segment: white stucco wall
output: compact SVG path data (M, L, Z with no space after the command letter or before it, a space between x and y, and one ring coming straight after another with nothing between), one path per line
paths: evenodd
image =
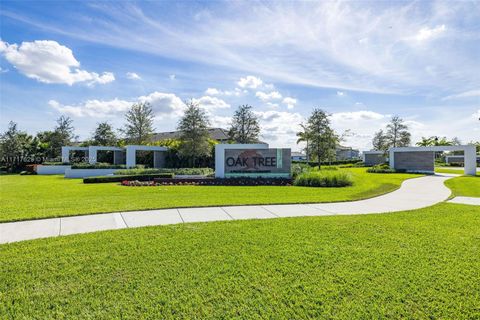
M70 169L72 168L65 170L65 178L82 178L100 176L110 175L121 169Z
M465 160L464 167L464 173L467 175L476 175L476 145L459 145L457 146L442 146L420 147L404 147L390 148L389 151L390 156L389 159L389 163L391 168L395 168L394 154L398 152L420 152L431 151L435 152L448 151L463 151Z
M69 165L38 165L37 167L37 171L36 171L38 175L54 175L61 174L63 175L65 173L66 169L70 169L72 167Z

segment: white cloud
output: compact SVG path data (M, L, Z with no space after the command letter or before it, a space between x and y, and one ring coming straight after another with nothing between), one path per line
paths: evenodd
M80 62L76 60L71 49L56 42L51 40L38 40L31 42L24 42L19 46L16 44L9 44L0 40L0 52L5 56L6 60L10 63L21 73L28 77L44 83L56 83L72 85L83 82L89 85L100 84L105 84L115 80L114 74L110 72L105 72L101 74L80 69Z
M211 18L198 20L194 19L196 12L190 12L177 19L158 19L157 10L146 10L141 3L130 3L114 7L108 3L96 8L106 19L93 19L79 31L77 19L66 25L58 25L56 21L43 21L21 16L16 19L40 28L88 41L139 51L180 60L209 65L232 70L236 73L253 74L283 83L378 93L409 93L413 91L431 92L434 88L457 92L468 90L478 81L478 24L480 13L477 2L471 1L441 2L392 2L387 5L380 5L376 2L336 1L312 1L293 4L288 1L261 2L236 2L233 16L231 3L210 7ZM432 39L441 35L442 41L421 41L421 46L415 45L416 39ZM258 83L251 84L246 77L241 85L258 87ZM424 69L428 64L435 70L435 76ZM138 21L134 25L128 21Z
M287 106L288 109L293 109L295 106L297 102L298 101L294 98L290 97L285 97L282 102L283 103Z
M344 112L334 113L329 117L334 121L347 121L368 120L378 120L382 119L386 117L386 115L371 111L364 110L362 111Z
M421 28L415 36L414 39L420 42L421 42L436 38L446 31L446 26L443 24L432 28L426 27Z
M480 89L476 89L478 90L471 90L467 91L457 94L448 96L443 98L442 100L450 100L464 98L480 97Z
M152 108L157 118L172 118L181 115L185 109L185 105L181 99L173 93L164 93L156 91L146 96L140 96L136 101L145 102L149 102L152 106Z
M128 79L135 80L141 80L141 78L137 73L133 72L127 72L126 75Z
M253 111L259 118L261 130L261 139L265 140L274 147L283 147L287 146L294 147L296 146L296 134L300 129L299 124L303 122L304 120L303 116L298 113L294 113L283 111L270 110L266 111Z
M206 95L215 96L215 95L222 96L237 96L237 97L247 93L249 92L247 90L243 90L239 88L236 88L232 90L222 90L215 88L208 88L205 92Z
M141 102L146 102L150 103L157 119L167 118L171 118L179 116L183 113L185 106L181 99L174 94L168 93L154 92L145 96L141 96L131 101L123 100L116 98L112 100L88 100L82 103L73 105L65 105L60 103L55 100L51 100L48 102L49 106L61 113L77 117L108 118L119 117L119 116L123 117L123 113L127 111L134 103Z
M212 96L213 95L218 95L222 93L217 89L215 88L207 88L207 90L205 90L205 94Z
M367 150L371 149L371 143L374 133L385 126L389 119L389 115L377 113L377 112L366 110L360 110L362 111L340 112L331 114L330 118L332 126L338 133L342 133L348 130L351 130L353 134L346 138L345 142L342 142L343 145L349 146L363 150Z
M237 83L239 87L244 88L251 89L255 89L259 87L263 84L263 81L261 79L250 75L243 78L240 78L240 79Z
M277 100L282 98L282 95L277 91L273 91L269 93L266 93L261 91L257 91L256 93L256 97L257 97L264 102L270 101L273 100Z
M176 75L174 74L170 74L169 77L170 80L175 80L176 79Z
M227 103L223 100L216 97L206 96L204 96L198 99L193 99L192 98L193 102L198 103L200 107L204 108L209 111L211 111L217 109L221 109L230 108L230 104Z
M218 127L226 129L228 129L231 123L231 117L227 116L222 116L214 115L210 117L210 123L212 127Z
M278 103L267 102L266 105L267 108L272 109L276 109L280 106L279 105Z
M337 93L337 97L338 96L342 97L345 96L345 92L341 91L337 91L336 95Z
M95 100L88 100L81 104L75 105L65 105L61 104L55 100L51 100L48 102L49 106L61 113L77 117L88 117L99 118L112 117L116 115L120 112L125 112L132 104L132 102L117 99L106 101L99 100L93 99Z
M475 120L480 121L480 109L478 109L473 115L472 113L472 118Z

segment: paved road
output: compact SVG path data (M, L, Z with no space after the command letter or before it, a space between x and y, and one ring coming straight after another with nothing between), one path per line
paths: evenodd
M450 190L444 185L444 181L456 175L445 174L421 177L404 181L399 190L377 197L364 200L348 202L308 204L272 205L211 207L205 208L185 208L130 212L122 212L26 221L6 223L0 223L0 243L14 242L33 239L91 232L97 231L158 225L228 220L261 219L304 216L319 216L382 213L417 209L430 206L439 202L445 201L450 195Z

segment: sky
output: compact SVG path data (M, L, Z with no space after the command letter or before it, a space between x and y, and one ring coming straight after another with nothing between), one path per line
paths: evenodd
M88 139L99 122L108 121L116 128L123 126L125 111L135 102L150 102L155 112L155 132L174 131L188 101L192 99L208 112L212 126L228 128L231 117L239 105L250 104L261 121L261 140L275 147L291 147L293 151L301 149L295 134L314 108L321 108L329 112L332 125L340 134L350 128L351 133L342 144L363 150L370 150L373 133L384 127L394 114L403 117L411 132L413 144L425 136L458 137L464 144L480 138L480 1L376 1L324 1L320 2L274 1L186 1L182 2L156 1L0 1L0 130L4 132L10 121L17 122L20 128L32 134L53 128L58 117L64 115L71 117L79 139Z

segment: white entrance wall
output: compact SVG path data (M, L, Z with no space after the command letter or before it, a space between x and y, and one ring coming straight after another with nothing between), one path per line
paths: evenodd
M89 147L85 147L69 146L62 146L61 150L62 156L62 162L65 163L70 163L70 152L73 151L82 151L86 152L85 156L88 157L89 155L88 156Z
M92 164L96 164L97 162L97 155L98 151L114 151L114 164L118 164L116 160L117 154L118 151L122 152L126 149L118 147L100 146L90 146L88 147L89 159L89 163Z
M464 163L464 173L467 175L476 175L476 145L459 145L457 146L442 146L420 147L398 147L389 149L389 164L391 168L395 168L395 159L394 154L398 152L427 152L456 151L463 151L465 160ZM434 159L431 160L434 161Z
M126 167L129 168L136 166L136 151L154 151L154 166L159 162L157 158L157 157L161 156L157 153L160 152L165 152L169 149L165 147L155 146L133 145L128 145L125 147L126 151Z
M268 149L270 145L266 144L216 144L215 147L215 177L221 178L225 178L225 150L228 149Z

